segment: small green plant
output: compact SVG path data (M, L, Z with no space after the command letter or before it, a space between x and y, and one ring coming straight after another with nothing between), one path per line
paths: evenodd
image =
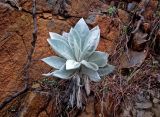
M56 69L56 70L50 73L46 74L43 75L48 76L52 76L57 77L63 79L71 79L71 85L72 89L70 92L70 97L69 102L72 107L76 104L77 107L80 108L82 107L82 94L81 89L85 89L86 94L89 95L90 93L89 80L94 81L96 82L101 80L101 77L107 75L113 71L114 67L106 62L108 62L108 54L104 52L96 51L100 38L100 30L98 26L97 26L91 30L89 30L89 29L83 18L81 18L75 26L74 28L71 28L69 33L63 32L62 36L56 33L50 32L50 39L48 39L48 42L52 48L59 56L52 56L45 58L42 59L45 63Z
M107 8L107 13L111 16L117 15L116 14L117 10L116 7L111 5L112 6L109 6L108 10Z

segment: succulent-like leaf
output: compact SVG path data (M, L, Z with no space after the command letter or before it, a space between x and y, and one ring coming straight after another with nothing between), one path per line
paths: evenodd
M82 64L86 67L95 71L99 70L98 69L98 66L96 64L91 62L87 62L86 60L82 60L81 63Z
M63 79L67 79L71 77L70 76L74 74L75 70L66 70L66 66L65 65L59 70L55 70L52 75L59 78Z
M66 59L74 59L74 56L71 49L67 43L63 40L59 39L48 39L48 42L54 51L60 56L65 58Z
M75 57L78 62L80 60L81 48L81 39L79 35L76 30L75 31L72 27L68 36L68 41L70 46L74 52Z
M82 17L77 23L74 28L79 34L79 35L81 39L81 44L84 45L84 43L88 34L89 34L89 29L86 23Z
M80 62L76 62L75 60L67 60L66 63L66 70L70 70L79 68L81 64Z
M75 54L76 61L80 61L81 60L81 56L80 56L81 55L81 51L78 45L76 42L74 42L74 54ZM75 40L74 40L75 41Z
M56 68L54 69L59 69L64 65L65 65L66 60L62 58L55 56L51 56L49 57L43 58L42 61L43 61L50 66Z
M62 36L58 34L53 32L49 32L50 38L53 39L59 39L63 40L67 42L67 40L64 40L66 39Z
M93 54L89 57L88 61L96 64L100 67L104 67L107 63L108 61L108 57L109 55L107 53L98 51L97 51L93 52Z
M62 35L65 39L68 39L68 35L70 35L66 32L63 32Z
M71 49L74 51L74 39L72 35L71 34L71 33L73 29L74 28L71 28L69 33L68 34L68 43Z
M88 58L96 49L99 43L100 37L100 30L98 26L97 26L91 30L85 42L84 47L82 54L83 54L82 57L83 58Z
M73 44L74 41L78 43L77 44L79 47L80 49L82 44L81 43L81 39L79 33L74 29L72 27L69 33L69 41L68 39L69 43L72 42Z
M97 82L101 80L100 76L99 76L98 72L88 68L84 67L82 67L82 74L84 74L88 76L91 81Z
M107 64L105 67L99 68L98 72L100 76L104 76L110 74L112 71L113 73L113 71L115 67L113 65Z

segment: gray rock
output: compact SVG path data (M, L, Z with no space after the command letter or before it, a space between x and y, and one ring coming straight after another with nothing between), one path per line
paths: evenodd
M153 104L154 102L155 104L160 102L160 100L156 98L154 98L153 100Z
M154 114L152 112L144 111L137 111L137 116L135 117L154 117Z
M133 3L128 3L127 10L127 11L131 11L135 8L136 4L135 2L131 2Z
M154 111L155 117L159 117L160 115L160 104L154 104L154 107L152 109L153 113Z
M136 103L136 108L139 109L150 109L152 107L152 103L150 102L144 102L140 103Z

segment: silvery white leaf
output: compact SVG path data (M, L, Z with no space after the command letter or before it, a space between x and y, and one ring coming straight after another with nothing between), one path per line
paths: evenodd
M98 69L98 67L95 63L87 62L86 60L82 60L81 63L82 64L86 67L95 71L99 70Z
M99 43L100 37L100 30L98 26L97 26L91 30L85 42L84 48L82 54L83 52L83 57L82 55L83 59L85 57L86 58L90 56L96 49Z
M90 32L88 36L88 39L86 39L86 44L89 44L87 45L85 46L90 48L87 49L92 49L90 50L95 51L99 43L100 37L100 31L99 26L97 26L93 28Z
M48 77L53 76L53 72L50 73L50 72L46 74L41 74L44 76Z
M80 55L81 55L81 51L76 41L74 39L74 54L77 61L80 61L81 60Z
M91 79L89 80L97 82L101 80L100 76L99 76L98 72L91 69L87 68L83 66L82 67L82 74L88 75L87 76Z
M65 41L66 39L62 36L58 34L53 32L49 32L50 38L53 39L60 39Z
M77 44L80 48L81 46L81 39L79 33L74 29L72 27L69 33L69 37L67 38L69 38L68 42L71 43L72 42L73 43L75 39L75 42L77 42Z
M81 38L81 40L82 46L84 44L86 37L89 33L89 29L86 23L82 17L77 23L74 28L79 34Z
M68 34L68 43L71 49L74 50L74 40L73 42L74 39L72 35L71 34L71 33L73 29L74 28L71 28L69 33Z
M79 68L81 64L80 62L76 62L75 60L67 60L66 63L66 70L70 70Z
M44 58L41 60L52 67L56 68L54 69L59 69L64 65L65 65L66 60L62 58L55 56L52 56Z
M70 46L74 52L74 53L76 60L79 60L80 59L81 49L81 39L79 35L76 30L75 31L72 27L71 29L68 36L68 41Z
M105 67L99 68L98 72L100 76L104 76L110 74L112 71L113 73L113 71L115 67L113 65L107 64Z
M67 39L68 39L68 33L63 31L62 36Z
M53 72L53 76L63 79L67 79L71 77L70 76L74 74L75 70L66 70L66 66L64 65L60 70L56 70Z
M65 58L66 59L74 59L74 56L71 49L67 43L63 40L57 39L49 39L47 40L50 45L55 52L60 56Z
M108 57L109 55L107 53L98 51L97 51L93 52L93 54L91 56L90 55L88 61L96 64L100 67L104 67L107 63L108 61Z

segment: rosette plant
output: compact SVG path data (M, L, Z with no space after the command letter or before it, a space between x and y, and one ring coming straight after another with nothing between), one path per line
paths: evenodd
M62 36L56 33L50 32L49 31L50 38L48 42L51 47L56 53L59 56L52 56L45 58L42 59L45 63L52 67L57 69L50 73L44 74L46 76L51 76L63 79L71 79L71 83L72 89L70 92L69 101L71 106L73 106L76 104L77 107L80 108L82 107L82 89L85 89L86 94L89 95L90 91L89 82L92 81L96 82L101 80L101 77L107 75L113 71L114 67L106 62L108 62L108 54L104 52L96 51L96 49L99 43L100 37L100 30L98 26L90 30L89 29L89 28L82 17L75 26L74 28L71 28L69 33L63 32Z

